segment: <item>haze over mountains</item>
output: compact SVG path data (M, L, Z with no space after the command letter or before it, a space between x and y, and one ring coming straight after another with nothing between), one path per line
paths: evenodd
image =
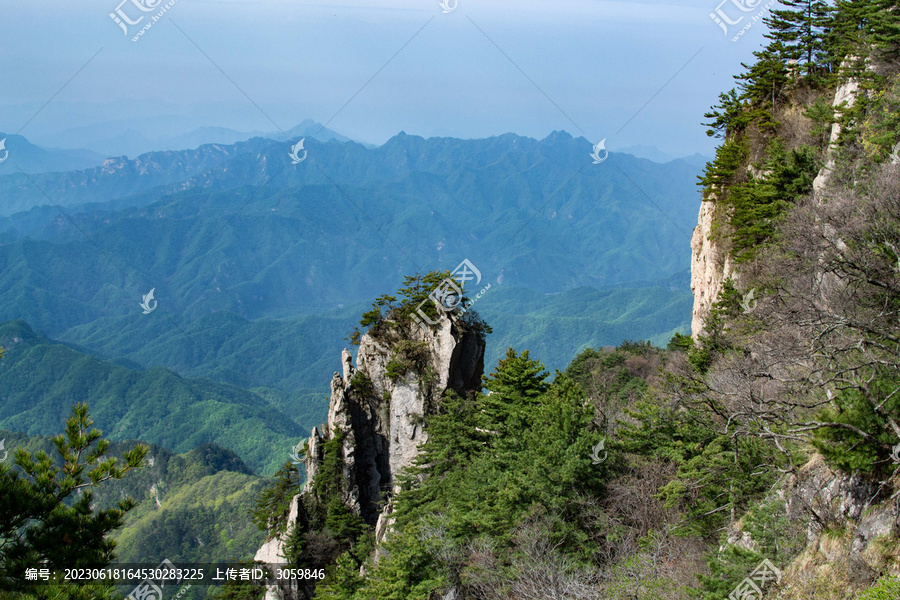
M504 354L507 346L527 347L551 368L563 368L581 349L640 338L663 344L676 331L687 332L691 305L688 280L689 238L700 202L693 182L703 163L691 157L662 164L615 152L600 164L591 164L592 142L558 131L541 140L509 134L483 139L428 138L399 134L377 149L349 141L312 121L295 128L306 136L298 165L289 156L297 136L281 141L260 136L231 144L206 144L192 150L155 151L133 158L110 158L99 167L34 174L39 148L13 135L0 179L0 320L22 319L36 331L106 361L104 369L165 367L184 377L201 377L241 388L307 429L321 420L334 353L372 298L397 288L405 275L455 267L467 258L481 271L481 281L467 290L472 294L491 284L474 308L493 325L488 365ZM153 288L158 307L145 315L138 303ZM198 388L197 402L210 402L208 384L188 384ZM261 468L255 457L234 448L248 464ZM28 433L50 433L31 423Z

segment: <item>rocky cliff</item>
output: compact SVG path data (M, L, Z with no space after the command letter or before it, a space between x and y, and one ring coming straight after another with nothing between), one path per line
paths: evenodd
M693 232L691 240L691 288L694 299L692 314L691 332L695 339L703 330L705 320L713 304L718 297L725 279L734 277L734 269L727 250L722 241L713 239L711 233L715 220L715 196L711 195L704 198L699 211L698 223Z
M369 333L361 337L356 368L347 349L342 352L342 373L335 373L332 380L328 419L322 431L314 429L309 441L306 463L308 489L318 470L323 458L321 450L325 441L339 435L342 439L343 485L344 499L353 511L372 525L390 513L389 498L395 490L398 476L403 469L412 465L418 453L418 446L428 438L424 426L425 418L436 410L444 392L450 390L463 394L479 389L483 371L484 343L474 331L465 328L459 320L444 317L436 328L411 323L406 336L400 336L394 330L379 338Z
M292 528L304 525L304 497L313 498L320 478L329 482L338 480L337 498L355 515L374 528L376 544L391 530L391 497L396 492L400 473L414 463L420 445L427 440L426 419L438 409L443 395L448 391L464 394L480 390L485 346L483 334L456 314L443 314L434 327L407 320L399 327L390 325L376 328L361 336L355 367L350 351L344 349L341 356L341 372L335 372L332 380L327 422L313 430L306 447L305 463L307 478L302 494L292 498L284 532L269 538L256 554L255 560L267 563L283 562ZM283 597L273 588L266 597L270 599ZM327 456L326 448L331 448L332 454Z
M895 446L890 467L874 476L867 463L851 469L827 462L822 444L803 447L804 465L784 471L763 502L759 515L749 511L729 524L727 542L741 549L760 553L772 551L772 544L762 540L779 530L778 551L791 558L783 566L779 588L759 597L798 600L812 597L855 598L860 590L884 581L882 592L864 598L898 598L887 586L897 580L900 569L897 541L900 537L900 497L896 454L900 445ZM831 124L816 131L808 120L814 96L797 91L798 110L782 109L771 132L786 148L817 145L820 168L811 186L812 205L824 206L862 179L860 173L877 168L872 149L862 153L849 138L860 133L850 109L859 103L864 109L879 93L861 84L859 78L847 75L832 92L825 92L816 104ZM763 147L758 131L741 132L749 157L735 169L731 184L707 189L691 242L692 255L691 282L694 299L691 331L696 340L703 330L727 279L732 279L744 293L760 279L760 265L794 267L797 263L754 260L737 263L731 253L729 213L736 205L715 202L749 179L761 177L759 164L752 163ZM761 355L776 346L766 336L778 334L778 323L796 323L798 313L785 311L775 319L754 318L743 322L747 334L767 341L747 351ZM813 410L791 413L793 431L802 431L803 423L821 414L822 406L844 415L848 409L832 400L832 392L812 385ZM810 270L815 281L830 280L852 286L844 271L829 271L819 253L818 267ZM823 236L840 248L848 246L829 224L822 226ZM774 404L792 392L785 388L765 400ZM876 419L862 425L866 435L877 435ZM782 230L801 236L807 223ZM757 519L763 512L771 521L763 528ZM827 291L820 291L814 300L828 300ZM723 381L721 371L708 380ZM784 306L788 294L777 296ZM743 205L744 215L753 214ZM857 61L851 56L844 65ZM724 543L719 554L726 555ZM862 163L866 168L853 172Z
M710 310L718 298L725 280L732 279L739 284L740 274L730 254L726 235L713 236L712 232L717 226L721 227L726 216L717 211L715 191L706 191L699 211L698 222L691 237L691 288L694 296L691 332L695 340L702 332ZM849 78L837 87L831 106L835 115L835 121L831 127L825 163L812 185L816 194L825 187L835 166L834 152L841 132L840 116L842 111L854 105L860 86L856 78ZM745 165L747 173L758 176L753 164Z

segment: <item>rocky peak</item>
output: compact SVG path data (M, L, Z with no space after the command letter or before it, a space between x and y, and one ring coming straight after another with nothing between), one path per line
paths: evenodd
M315 428L309 441L306 463L307 489L323 463L323 443L337 436L342 438L341 451L343 500L371 526L390 513L390 505L385 503L396 490L398 476L403 469L412 465L427 434L423 427L426 417L435 412L445 391L452 390L462 395L479 389L483 372L484 340L459 318L444 316L434 328L411 322L402 335L390 328L375 335L370 332L361 337L355 368L349 350L342 351L342 373L335 373L332 379L327 423L321 433Z

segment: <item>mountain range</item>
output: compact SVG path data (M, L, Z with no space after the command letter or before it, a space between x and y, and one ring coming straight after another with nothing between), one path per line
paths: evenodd
M51 433L72 400L96 398L109 406L118 392L69 375L85 365L109 379L127 381L139 404L156 403L162 385L185 390L179 409L233 414L249 409L256 433L238 429L224 438L207 435L201 422L181 417L173 435L145 422L141 438L175 451L186 451L198 443L215 441L235 451L255 470L268 472L275 465L262 459L274 443L280 447L322 420L334 355L372 298L397 288L404 275L453 269L467 258L480 272L467 291L486 290L473 307L493 325L487 364L500 360L508 347L528 347L552 369L565 367L583 348L615 345L626 339L649 339L663 345L674 332L688 333L690 312L688 236L696 217L700 197L692 182L700 167L691 159L662 164L614 152L601 164L591 164L592 143L560 131L540 140L510 134L476 141L399 135L376 149L332 135L327 141L307 136L297 165L290 153L297 138L281 141L260 137L231 144L208 144L192 150L150 152L133 159L108 159L99 167L58 172L0 174L0 321L36 346L29 353L48 388L28 387L35 410L13 410L0 418L0 426L36 435ZM103 408L96 415L115 437L136 420ZM22 353L10 351L4 363L21 367ZM144 311L139 304L153 290L153 311ZM248 438L267 441L252 449L244 447ZM16 142L5 168L16 167Z

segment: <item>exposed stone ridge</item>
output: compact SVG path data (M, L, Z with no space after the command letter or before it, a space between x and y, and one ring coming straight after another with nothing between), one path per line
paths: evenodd
M444 391L451 390L464 394L479 389L483 372L484 342L476 333L455 318L445 318L434 328L410 323L408 334L401 337L392 329L381 339L367 333L361 337L356 368L348 349L342 352L342 373L335 373L332 379L328 419L322 432L315 428L309 441L306 464L308 490L322 460L322 444L338 432L342 435L343 483L344 500L354 512L373 526L390 513L389 497L396 491L400 472L414 462L421 444L427 440L427 432L423 429L424 419L436 410ZM418 357L418 364L397 377L397 364L411 363L410 353ZM388 375L393 364L393 377Z
M695 340L703 330L708 314L719 295L725 280L734 276L734 270L729 254L720 241L711 237L716 212L715 195L711 194L701 204L697 225L692 233L691 244L692 257L691 266L691 288L694 300L693 305L691 331Z
M841 126L839 122L834 122L831 129L825 166L819 172L813 183L814 193L819 193L825 186L835 165L834 149L841 132ZM859 81L855 78L850 78L837 87L832 106L835 110L835 117L840 116L840 108L851 108L855 103L859 88Z

